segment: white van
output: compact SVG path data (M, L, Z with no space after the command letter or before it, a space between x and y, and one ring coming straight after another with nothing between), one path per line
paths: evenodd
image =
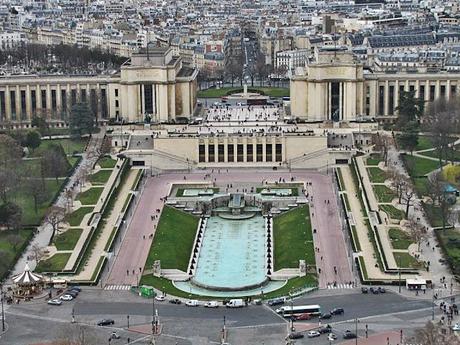
M226 307L231 308L237 308L244 307L245 305L244 301L241 299L231 299L226 305Z

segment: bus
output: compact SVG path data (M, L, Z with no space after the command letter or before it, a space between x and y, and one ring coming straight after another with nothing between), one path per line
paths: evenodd
M312 316L317 316L321 315L321 309L320 305L304 305L300 306L284 306L278 309L276 309L276 313L280 314L284 317L287 317L298 316L302 314L308 314Z

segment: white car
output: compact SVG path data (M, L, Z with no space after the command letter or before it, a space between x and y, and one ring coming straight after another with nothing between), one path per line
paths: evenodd
M63 301L72 301L73 299L73 297L71 295L65 294L61 296L60 295L60 299Z
M452 330L455 331L460 331L460 324L458 323L456 323L456 324L452 326Z
M329 341L332 341L337 339L337 335L333 333L329 333L328 338Z
M204 306L204 307L209 308L218 308L219 306L218 302L216 301L209 301L205 303Z
M157 295L156 297L155 295L155 300L158 301L165 301L165 299L166 299L164 295Z
M319 337L321 334L317 331L309 331L307 335L309 339L310 338Z
M62 303L63 302L59 299L50 299L52 300L48 300L47 304L52 305L61 305Z
M197 307L198 305L198 301L196 300L187 300L185 304L186 306L193 307Z

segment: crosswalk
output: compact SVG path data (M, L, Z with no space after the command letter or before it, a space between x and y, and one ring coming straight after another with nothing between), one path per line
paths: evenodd
M104 290L116 290L125 291L130 290L131 286L132 285L106 285L104 288Z
M327 285L327 289L352 289L354 288L353 284L352 284L339 283L334 285L332 284Z

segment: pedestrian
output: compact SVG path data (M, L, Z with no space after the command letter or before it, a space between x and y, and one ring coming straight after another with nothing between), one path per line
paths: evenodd
M323 260L323 256L321 256L320 260L322 261Z
M129 270L127 270L127 275L129 275Z
M132 272L134 276L135 273L135 270L133 268Z

